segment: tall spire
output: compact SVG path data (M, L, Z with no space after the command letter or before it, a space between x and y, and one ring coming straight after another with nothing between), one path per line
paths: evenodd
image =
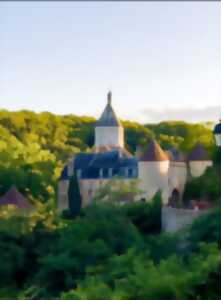
M112 94L110 90L107 95L107 100L108 102L99 120L97 121L96 126L105 127L117 127L121 126L121 124L115 113L113 108L111 104L112 100Z
M111 105L112 99L112 93L110 90L107 95L108 104Z

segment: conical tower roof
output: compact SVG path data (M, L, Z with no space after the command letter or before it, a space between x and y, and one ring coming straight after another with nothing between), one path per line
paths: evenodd
M107 104L99 120L97 121L96 126L99 127L117 127L121 126L121 124L115 113L111 103L112 101L112 94L110 91L107 96L108 103Z
M141 161L168 161L169 159L167 155L162 149L158 143L154 140L151 140L145 152L141 155L140 160Z
M194 148L192 150L188 157L188 160L191 161L209 161L211 160L208 153L205 149L201 143L197 143L199 144L196 144Z
M5 195L0 198L0 206L7 205L13 205L18 207L19 208L29 208L30 206L30 205L21 193L17 190L15 186L12 186L5 194Z

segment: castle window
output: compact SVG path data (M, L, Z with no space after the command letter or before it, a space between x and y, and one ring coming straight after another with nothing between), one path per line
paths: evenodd
M125 168L125 177L128 178L133 178L134 176L134 170L131 168Z
M125 177L128 178L128 168L125 168L124 173L125 171Z
M113 170L114 169L110 168L108 170L108 176L110 179L113 175Z
M108 178L108 169L103 169L103 178Z
M81 179L82 175L82 171L83 170L80 169L76 170L77 178L80 179Z
M112 176L117 176L118 174L118 169L114 168L116 169L113 169L112 174Z
M99 177L102 178L103 178L104 174L103 176L103 169L100 169L99 172Z
M128 177L131 178L133 177L133 169L128 169Z
M137 169L134 168L132 171L133 175L133 177L136 177L137 175Z

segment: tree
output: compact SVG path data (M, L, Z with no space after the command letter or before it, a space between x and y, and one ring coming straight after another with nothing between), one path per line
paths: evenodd
M114 177L114 178L110 180L103 186L101 188L97 190L93 198L93 202L106 202L114 204L119 204L131 202L135 201L135 198L140 196L142 195L142 191L140 191L138 185L138 181L135 179L131 180L127 182L123 179L119 177Z
M75 172L74 175L70 178L69 185L68 194L69 206L71 214L74 216L78 215L80 211L81 207L81 198L79 185L78 180Z

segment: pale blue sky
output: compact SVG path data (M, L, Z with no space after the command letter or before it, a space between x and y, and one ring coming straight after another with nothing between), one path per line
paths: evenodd
M106 103L106 93L110 88L113 93L113 103L120 117L141 121L158 121L165 119L203 120L217 118L221 110L221 3L217 2L120 2L31 2L27 3L5 2L0 4L0 107L12 110L27 109L38 111L46 110L61 114L71 113L81 115L91 115L98 116Z

